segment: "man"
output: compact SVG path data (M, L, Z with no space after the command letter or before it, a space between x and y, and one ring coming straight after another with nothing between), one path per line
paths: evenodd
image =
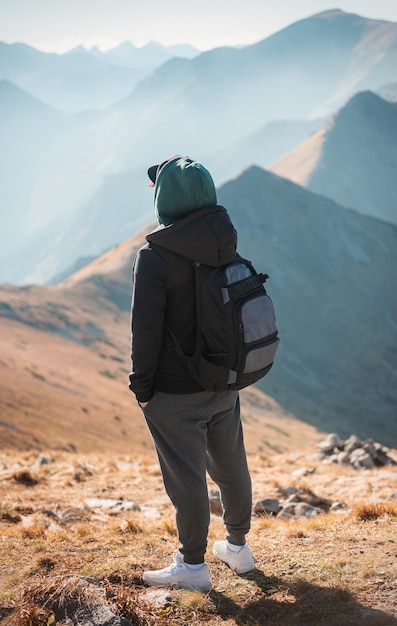
M244 573L254 568L253 558L245 539L250 527L252 502L251 483L243 440L238 391L208 392L189 377L184 365L172 349L168 334L171 330L186 356L194 352L196 326L194 261L215 267L224 265L234 258L237 242L236 232L225 209L217 205L215 186L208 170L199 163L185 156L176 155L159 165L149 168L148 173L154 187L154 207L159 226L146 237L147 242L138 252L135 260L132 305L132 368L129 385L142 409L157 452L166 491L174 506L180 546L172 565L163 569L144 572L143 579L147 585L197 589L204 592L211 590L209 569L205 561L210 514L206 475L206 471L220 488L227 539L215 542L213 553L238 573Z

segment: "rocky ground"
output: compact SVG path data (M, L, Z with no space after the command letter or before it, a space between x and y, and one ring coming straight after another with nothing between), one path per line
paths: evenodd
M211 543L224 534L216 486L209 481L212 511L208 556L214 590L205 595L175 590L155 593L143 585L141 574L144 569L161 567L170 562L177 547L173 510L164 491L157 462L152 452L140 457L100 455L80 455L63 452L23 453L3 452L0 456L0 623L14 626L63 624L124 625L168 623L177 624L316 625L397 625L397 468L394 451L383 449L389 463L364 469L336 458L341 451L343 441L326 450L325 438L311 453L292 452L275 456L250 456L254 495L252 525L249 541L255 555L257 570L240 578L212 556ZM359 442L367 447L375 443Z

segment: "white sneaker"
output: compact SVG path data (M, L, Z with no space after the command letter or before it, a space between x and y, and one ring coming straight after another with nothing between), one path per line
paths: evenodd
M174 563L167 567L159 570L145 571L143 574L143 580L147 585L157 587L167 587L182 588L196 590L203 592L207 592L211 590L212 586L210 580L208 564L204 563L199 569L192 570L183 562L183 555L178 552L175 557Z
M248 572L256 568L254 562L249 546L246 543L237 553L230 550L226 540L221 541L214 541L213 554L218 558L229 565L230 568L240 574Z

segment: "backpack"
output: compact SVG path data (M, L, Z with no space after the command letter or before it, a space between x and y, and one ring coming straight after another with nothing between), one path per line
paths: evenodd
M195 270L197 331L195 350L192 356L185 356L173 333L169 330L172 347L178 357L182 359L191 378L197 382L206 390L220 392L230 390L239 390L256 382L267 374L272 366L279 343L278 333L273 304L263 285L268 278L267 274L257 273L251 263L236 253L234 260L225 266L216 268L193 262Z

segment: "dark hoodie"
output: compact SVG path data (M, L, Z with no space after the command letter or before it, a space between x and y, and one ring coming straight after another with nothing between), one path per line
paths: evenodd
M171 329L185 353L190 356L194 351L196 326L194 268L192 261L216 267L221 266L234 259L237 242L237 235L225 208L217 206L202 208L192 208L193 212L169 225L162 225L145 237L147 242L137 254L134 266L134 279L132 305L132 367L129 386L141 403L149 401L155 390L177 394L192 393L204 390L191 379L171 348L167 335L167 328ZM168 186L167 193L173 194L173 186ZM203 180L195 177L202 186ZM159 194L155 195L158 202Z

